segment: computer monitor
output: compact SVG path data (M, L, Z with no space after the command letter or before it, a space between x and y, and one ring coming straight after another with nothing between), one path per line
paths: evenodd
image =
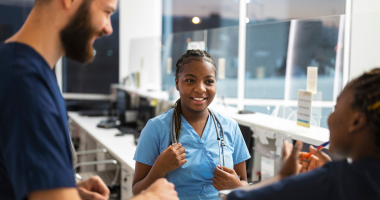
M130 95L125 91L120 89L116 89L116 107L115 112L116 116L119 120L121 124L121 125L125 124L127 120L126 117L126 112L129 108L130 110Z
M142 130L141 129L145 126L149 119L153 118L155 115L155 107L154 107L150 105L150 101L146 98L142 97L140 97L139 101L138 118L138 129Z

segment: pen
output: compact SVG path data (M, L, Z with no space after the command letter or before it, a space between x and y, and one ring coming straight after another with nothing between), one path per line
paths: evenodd
M328 142L326 142L319 146L317 148L318 151L321 150L321 149L329 144L329 140ZM310 157L313 153L311 152L307 154L302 157L301 160L302 161Z

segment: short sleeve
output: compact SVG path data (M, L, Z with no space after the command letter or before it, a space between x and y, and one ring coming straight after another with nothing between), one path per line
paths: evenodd
M141 163L152 166L159 155L160 151L159 146L159 140L158 135L153 121L152 119L148 121L148 122L142 131L138 142L136 151L134 156L134 160Z
M233 146L234 150L232 156L233 154L233 159L234 165L235 165L249 159L251 157L250 155L247 147L240 129L237 123L235 121L234 125L235 135Z
M334 185L328 167L324 167L319 169L306 173L290 177L278 182L268 186L261 188L248 191L237 190L232 192L228 195L228 200L251 200L258 199L262 200L283 199L302 200L306 199L310 200L331 199L338 199L333 197L334 192L332 192Z
M0 163L4 168L7 173L5 177L1 173L0 182L6 180L13 190L16 200L24 199L28 194L32 192L51 189L76 187L72 162L72 154L70 146L70 139L68 131L67 115L64 109L63 99L59 103L40 77L35 74L30 74L26 73L21 76L17 76L12 83L7 97L0 93L0 101L1 105L0 110L0 151L2 159Z

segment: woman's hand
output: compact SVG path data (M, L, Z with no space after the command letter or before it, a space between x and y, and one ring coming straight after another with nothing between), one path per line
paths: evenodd
M312 146L310 145L309 149L314 155L308 158L303 161L299 161L302 166L301 173L313 170L322 166L326 163L329 162L331 162L331 158L326 154L320 151L319 151ZM303 152L301 152L299 155L300 158L309 153Z
M185 149L186 148L182 147L180 143L176 143L178 144L171 145L168 147L159 155L154 164L154 167L157 167L160 171L161 173L165 175L165 174L178 168L187 162L188 161L184 158L186 157L186 153L184 153Z
M218 168L221 167L218 165L215 169L214 178L212 179L213 181L213 186L218 190L234 189L234 188L243 186L243 185L240 180L234 169L229 168L227 167L223 167L223 169Z

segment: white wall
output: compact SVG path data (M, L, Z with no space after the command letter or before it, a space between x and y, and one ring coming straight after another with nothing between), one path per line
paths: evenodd
M352 0L351 42L350 72L350 79L354 78L360 75L365 71L368 71L376 67L380 67L380 0Z
M131 72L129 64L131 63L130 58L131 54L130 49L131 40L139 38L158 37L162 34L162 0L119 0L120 12L120 53L119 76L120 81ZM160 76L160 73L156 74Z

